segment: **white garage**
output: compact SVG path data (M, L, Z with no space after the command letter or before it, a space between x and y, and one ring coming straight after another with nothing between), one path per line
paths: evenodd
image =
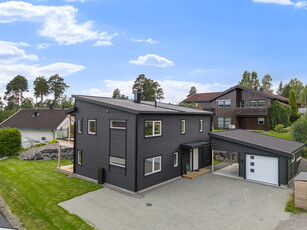
M278 177L278 157L260 156L261 155L246 154L246 178L247 180L258 181L264 183L272 184L277 185L279 184Z

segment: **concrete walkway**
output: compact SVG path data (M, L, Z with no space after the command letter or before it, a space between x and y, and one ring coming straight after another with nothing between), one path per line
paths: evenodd
M243 178L238 176L239 172L239 164L237 163L233 163L235 164L229 165L227 166L214 172L215 175L217 175L229 177L238 179L242 179L243 181Z
M273 187L215 175L211 174L207 174L193 179L180 179L173 182L157 188L138 197L126 195L107 188L101 189L75 198L71 200L60 203L61 206L70 212L79 216L99 229L118 229L149 230L174 229L178 230L185 229L200 229L213 230L220 229L229 230L233 229L238 230L264 230L275 229L279 222L287 220L290 215L283 210L288 199L288 195L291 190ZM146 206L147 202L153 206Z

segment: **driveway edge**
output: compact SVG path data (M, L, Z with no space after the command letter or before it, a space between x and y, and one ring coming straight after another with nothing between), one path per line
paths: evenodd
M21 222L20 222L18 217L17 216L12 214L9 208L6 204L4 200L0 196L0 211L8 222L13 228L17 228L21 230L25 230L24 229L22 226Z

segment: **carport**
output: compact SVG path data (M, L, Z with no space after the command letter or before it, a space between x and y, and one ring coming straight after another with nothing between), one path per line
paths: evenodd
M301 152L305 144L297 142L274 137L239 129L237 130L214 132L209 133L211 139L212 155L212 159L214 159L214 151L217 150L231 152L235 152L239 154L239 176L247 180L276 185L287 184L296 173L301 159ZM212 172L214 172L214 164L212 164Z

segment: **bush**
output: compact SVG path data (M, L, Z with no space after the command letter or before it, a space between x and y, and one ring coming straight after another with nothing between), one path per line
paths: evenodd
M46 143L41 143L34 145L34 148L42 146L47 145Z
M2 128L4 129L0 130L0 157L9 156L11 156L17 154L21 149L21 134L19 130L15 128Z
M56 141L58 140L54 139L50 141L46 144L53 144L58 142Z
M282 103L278 101L273 100L271 101L270 118L270 129L272 130L277 126L275 125L281 124L285 126L283 127L288 127L290 124L290 108Z
M292 132L293 140L300 142L306 143L307 141L307 119L303 118L301 118L294 123L292 127Z
M302 157L306 159L307 159L307 147L304 147L302 150Z
M285 126L281 124L277 124L279 125L276 125L274 130L278 133L285 133L286 131L284 127Z

